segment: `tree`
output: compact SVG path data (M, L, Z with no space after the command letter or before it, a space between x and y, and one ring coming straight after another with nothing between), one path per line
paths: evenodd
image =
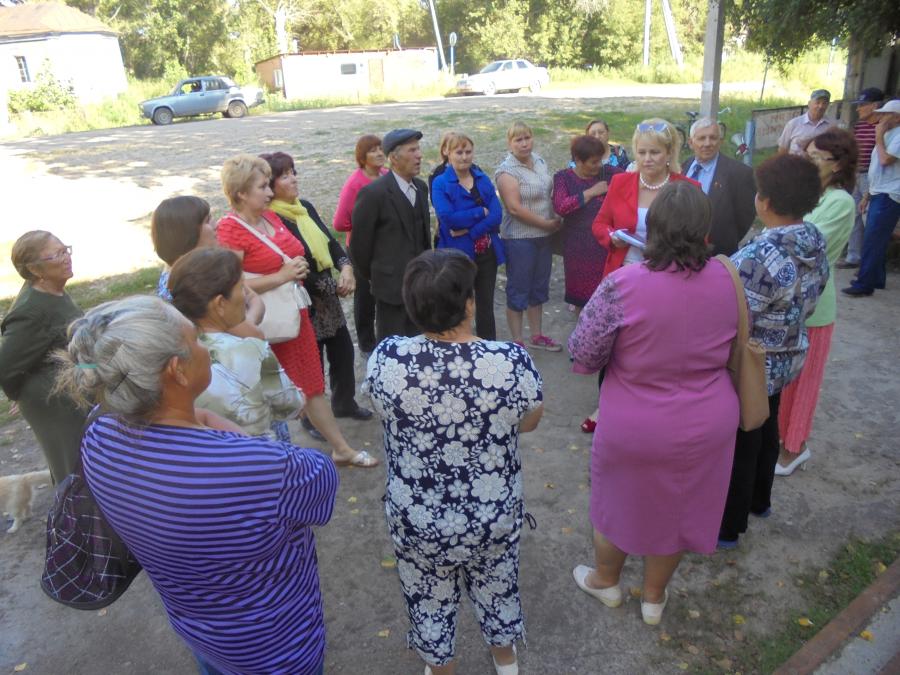
M735 30L746 34L748 49L766 54L773 63L786 66L816 42L826 42L836 37L842 39L852 38L869 52L879 52L900 34L900 4L886 0L738 0L728 9L728 17Z

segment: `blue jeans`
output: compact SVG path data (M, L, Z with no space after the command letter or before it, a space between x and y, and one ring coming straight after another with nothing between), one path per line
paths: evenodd
M222 673L206 661L198 654L195 651L194 656L198 664L198 671L199 675L222 675ZM309 675L323 675L324 671L324 661L317 669Z
M877 194L870 197L863 242L862 255L857 276L851 283L852 287L867 292L885 288L886 278L886 256L891 237L900 216L900 203L895 201L887 194Z
M510 310L521 312L531 307L545 304L549 298L549 284L552 266L552 253L550 237L538 237L522 239L504 239L503 243L506 252L507 294L507 306Z

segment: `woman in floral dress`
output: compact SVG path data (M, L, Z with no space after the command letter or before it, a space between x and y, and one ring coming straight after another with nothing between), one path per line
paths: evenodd
M426 674L447 675L454 670L456 613L463 584L474 606L484 639L490 647L496 671L502 675L518 673L514 643L525 635L518 585L519 537L524 514L518 434L535 429L543 412L541 378L524 347L511 343L481 340L473 334L475 264L463 253L451 248L422 253L407 266L403 295L408 313L424 333L415 337L391 336L378 345L369 362L366 386L385 428L384 443L388 465L385 507L411 626L408 642L427 663Z

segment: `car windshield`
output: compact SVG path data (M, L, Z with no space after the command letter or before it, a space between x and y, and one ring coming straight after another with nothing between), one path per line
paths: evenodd
M489 64L482 69L479 73L487 73L494 72L500 69L504 62L502 61L496 61Z

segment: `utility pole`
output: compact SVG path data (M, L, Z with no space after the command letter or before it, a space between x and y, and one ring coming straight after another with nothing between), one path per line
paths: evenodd
M718 116L722 53L724 38L724 4L726 0L709 0L706 32L705 36L700 111L701 116L716 120Z
M652 11L652 0L645 0L644 40L643 47L643 66L649 66L650 62L650 34Z
M438 24L434 2L434 0L428 0L428 5L430 9L438 50L439 60L439 67L442 72L446 67L446 61L444 56L443 47Z
M678 39L673 16L669 0L661 0L664 20L671 52L673 58L679 67L683 65L683 58L682 53Z

